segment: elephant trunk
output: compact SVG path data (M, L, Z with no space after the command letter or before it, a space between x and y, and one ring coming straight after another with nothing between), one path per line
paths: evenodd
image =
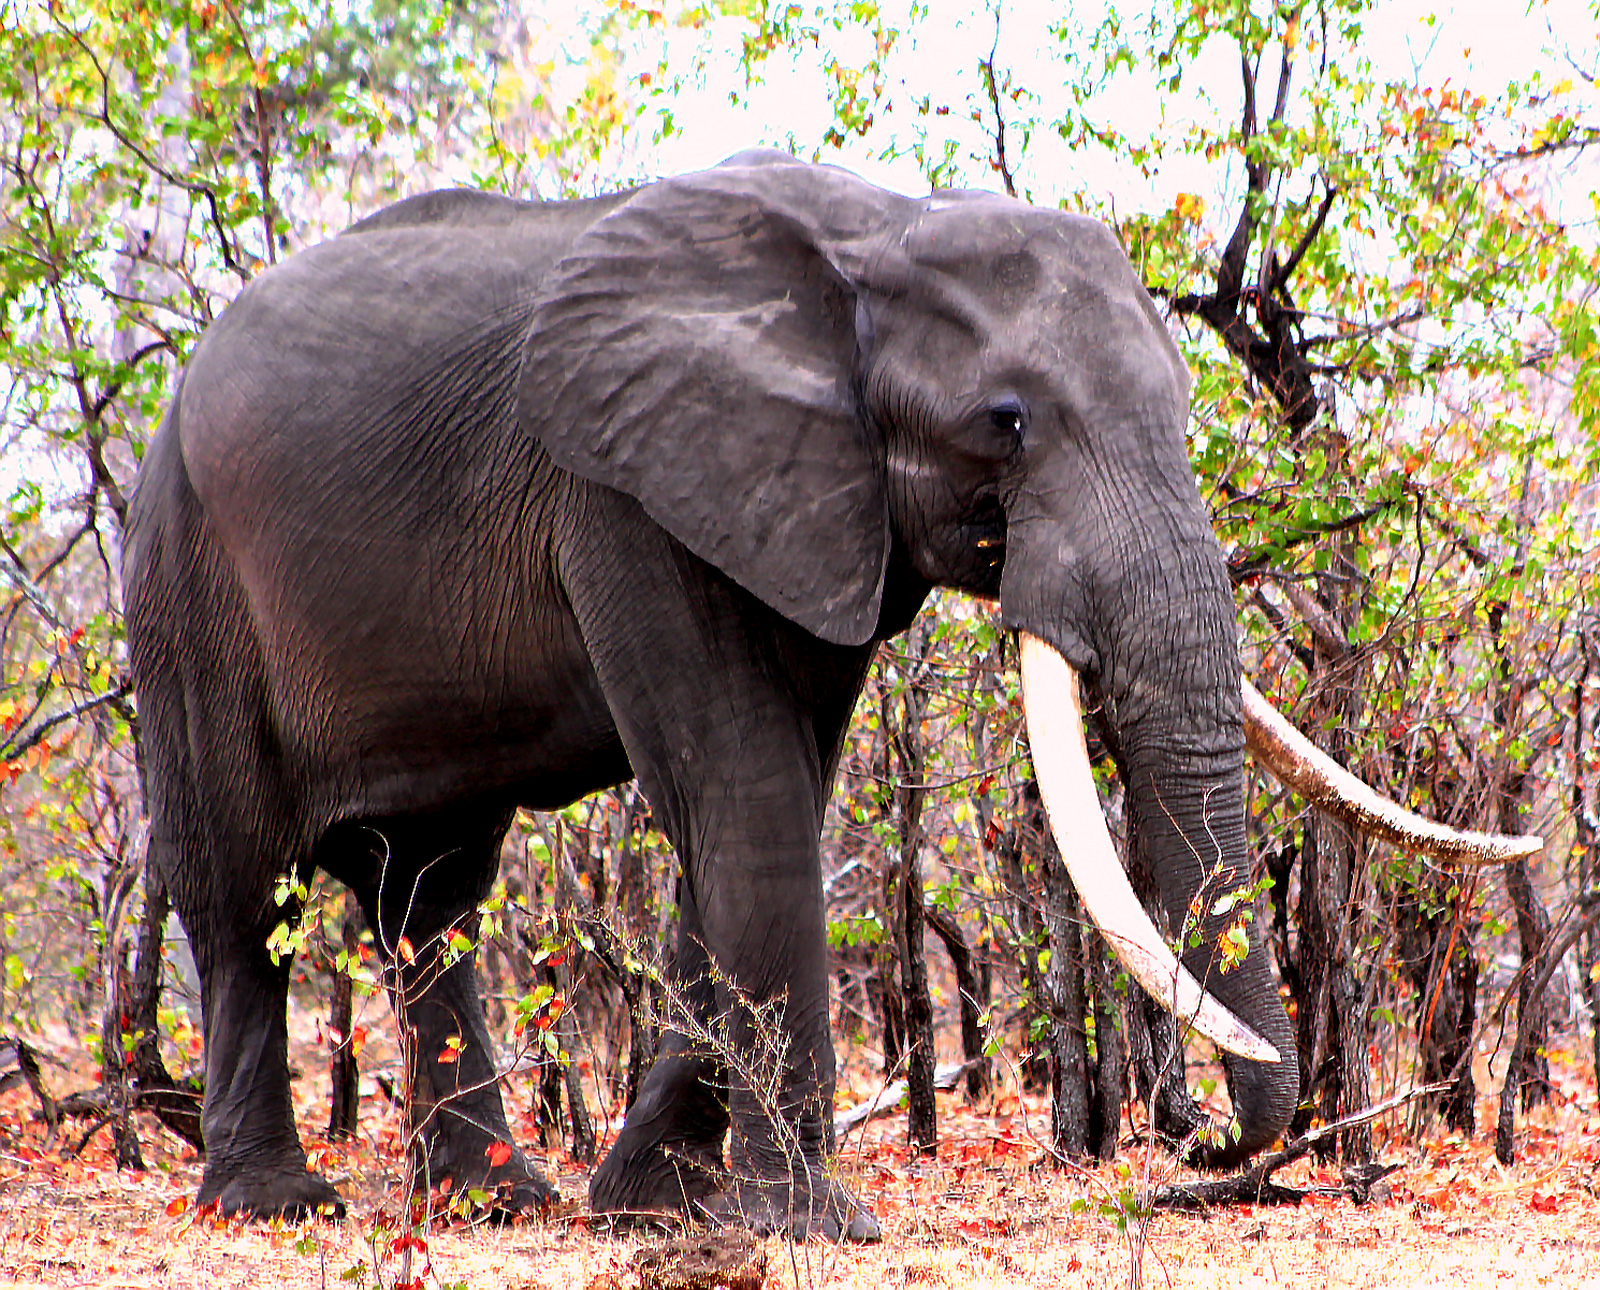
M1091 917L1133 977L1176 1016L1226 1049L1235 1122L1195 1149L1200 1163L1222 1168L1268 1146L1288 1124L1298 1097L1299 1075L1292 1033L1253 921L1243 834L1241 748L1197 770L1183 757L1169 756L1163 769L1147 766L1137 752L1128 773L1134 825L1142 857L1153 874L1173 933L1181 933L1182 961L1175 959L1134 894L1104 825L1085 752L1076 674L1055 649L1025 632L1020 639L1024 697L1036 773L1065 864ZM1232 934L1237 928L1249 949L1241 955Z
M1208 996L1253 1027L1277 1051L1277 1062L1259 1062L1224 1053L1234 1114L1232 1124L1194 1147L1194 1162L1213 1168L1227 1168L1270 1146L1288 1126L1299 1098L1300 1074L1292 1027L1283 1007L1259 920L1244 831L1242 750L1204 756L1171 748L1176 740L1163 740L1157 749L1142 748L1124 755L1133 861L1151 875L1172 936L1179 941L1183 965L1201 981Z

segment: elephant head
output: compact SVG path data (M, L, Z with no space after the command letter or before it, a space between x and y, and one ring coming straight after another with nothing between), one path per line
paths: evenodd
M1249 885L1242 778L1245 731L1232 590L1183 443L1190 381L1180 355L1112 233L1096 221L978 192L899 197L837 170L762 152L642 189L592 225L544 284L523 360L520 415L559 466L633 497L675 538L771 607L825 641L853 647L900 629L931 584L998 598L1003 622L1020 633L1033 751L1055 830L1089 909L1140 982L1228 1048L1237 1124L1205 1156L1217 1165L1263 1148L1288 1124L1300 1087L1291 1029L1254 927L1243 962L1221 962L1218 944L1237 918L1227 895ZM1127 788L1134 836L1174 934L1191 933L1181 969L1135 898L1104 832L1083 756L1078 677L1095 701Z

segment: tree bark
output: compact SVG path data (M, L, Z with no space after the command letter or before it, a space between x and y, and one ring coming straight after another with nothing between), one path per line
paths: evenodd
M1090 987L1094 1003L1095 1031L1095 1051L1089 1125L1090 1145L1097 1160L1109 1160L1115 1157L1120 1140L1121 1112L1127 1088L1126 1060L1119 1023L1120 1001L1113 984L1115 976L1107 948L1098 932L1091 929L1085 933L1090 967Z
M1059 862L1050 864L1044 901L1044 919L1049 937L1049 960L1042 977L1050 1018L1049 1044L1052 1118L1052 1144L1059 1154L1074 1161L1089 1156L1090 1087L1086 1024L1088 1011L1081 941L1082 912L1075 892Z
M1320 812L1312 812L1304 825L1299 912L1299 961L1295 968L1304 992L1299 998L1297 1039L1302 1061L1302 1086L1313 1094L1317 1112L1327 1122L1355 1113L1371 1103L1367 1034L1370 1003L1356 976L1358 926L1367 876L1363 841L1345 826ZM1303 606L1312 622L1311 728L1324 730L1323 748L1340 766L1349 766L1353 731L1359 730L1363 712L1362 683L1367 671L1349 644L1358 608L1358 590L1366 581L1356 562L1355 535L1346 532L1335 537L1328 567L1316 575L1315 601ZM1365 1164L1374 1157L1370 1122L1361 1122L1329 1141L1318 1142L1318 1156ZM1346 463L1348 445L1336 429L1326 435L1330 469L1339 471ZM1291 1133L1304 1132L1310 1116L1304 1110L1291 1122Z
M990 1004L987 984L974 969L973 955L956 917L948 911L932 905L925 905L924 912L927 922L944 944L955 974L958 992L963 1061L971 1064L967 1076L967 1094L971 1100L986 1096L992 1087L990 1064L984 1050L985 1042L981 1017Z
M1600 704L1591 713L1585 697L1600 656L1600 635L1584 634L1580 644L1581 662L1573 699L1574 728L1573 751L1574 766L1571 798L1575 825L1576 861L1576 889L1586 893L1600 886L1600 805L1592 796L1591 771L1596 753L1585 745L1600 744ZM1579 960L1591 1022L1592 1068L1600 1087L1600 934L1590 930L1582 940Z
M1135 1092L1146 1106L1153 1134L1170 1150L1177 1152L1210 1124L1208 1116L1190 1095L1186 1080L1186 1057L1177 1037L1176 1022L1169 1013L1140 989L1131 993L1127 1013L1129 1060Z
M335 965L329 1023L335 1039L330 1053L331 1105L327 1134L330 1140L351 1139L356 1136L358 1124L359 1090L359 1071L354 1039L353 983L350 968L359 958L361 914L353 895L347 893L342 932L342 945L346 966L342 969Z
M1420 888L1408 888L1399 893L1394 916L1399 949L1419 1010L1416 1016L1418 1082L1426 1086L1450 1080L1452 1086L1445 1094L1418 1098L1412 1124L1419 1129L1435 1112L1443 1115L1447 1124L1468 1137L1475 1132L1476 1089L1470 1061L1477 1018L1478 969L1467 912L1475 888L1470 885L1450 899L1440 882L1430 881Z
M913 1151L933 1155L937 1146L937 1124L933 1081L936 1056L924 937L924 897L920 859L922 836L921 815L926 796L925 775L926 751L922 727L926 714L927 690L919 674L902 679L898 721L885 709L883 728L894 732L889 738L897 761L894 796L894 821L899 842L899 871L893 922L902 982L908 1090L908 1137Z
M1077 895L1056 851L1036 782L1029 778L1018 791L1018 821L1002 845L1007 874L1017 909L1024 975L1031 984L1047 1023L1044 1046L1052 1109L1052 1145L1058 1156L1073 1160L1085 1159L1089 1153L1090 1083L1086 1025L1088 1012L1082 943L1082 914Z
M1036 827L1030 837L1028 822L1033 813L1026 800L1030 787L1037 803L1037 786L1025 781L1019 792L1020 813L1015 824L1001 835L996 846L1003 879L1011 897L1015 943L1023 994L1019 1015L1022 1032L1020 1069L1024 1088L1035 1092L1050 1085L1048 1047L1038 1044L1038 1037L1046 1032L1049 1023L1041 952L1047 941L1045 925L1031 890L1039 870L1038 849L1044 842Z

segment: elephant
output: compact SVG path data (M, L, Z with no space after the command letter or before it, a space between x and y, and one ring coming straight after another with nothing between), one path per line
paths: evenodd
M490 1146L511 1141L472 961L438 948L492 888L500 843L516 808L549 809L636 778L681 865L673 980L693 1021L725 1026L724 1050L671 1030L589 1192L597 1212L680 1211L764 1229L871 1240L877 1222L830 1170L834 1084L819 833L846 727L878 644L905 630L935 586L989 599L1020 640L1034 757L1057 836L1089 909L1140 981L1227 1047L1235 1122L1199 1152L1218 1167L1262 1150L1289 1124L1300 1084L1292 1031L1254 927L1243 962L1219 972L1216 944L1230 918L1196 896L1248 884L1242 776L1245 714L1231 585L1185 450L1189 374L1114 235L1096 220L975 190L899 196L835 168L764 151L604 197L545 203L453 190L403 200L258 275L206 331L141 464L123 553L127 637L141 730L150 853L186 928L203 985L205 1202L248 1216L343 1210L336 1191L308 1167L291 1115L285 1012L289 967L268 955L278 875L322 869L354 892L379 943L415 1045L416 1172L437 1184L494 1189L509 1210L547 1203L554 1189L518 1151L491 1165ZM1080 682L1127 786L1133 834L1171 929L1201 913L1179 963L1136 898L1103 829L1083 758ZM757 1096L746 1060L776 1030L776 1098Z

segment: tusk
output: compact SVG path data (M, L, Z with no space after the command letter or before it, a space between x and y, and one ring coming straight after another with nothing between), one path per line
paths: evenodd
M1258 758L1284 783L1319 808L1363 832L1410 852L1470 865L1504 863L1531 856L1543 847L1541 836L1512 836L1453 829L1422 817L1381 796L1311 743L1245 678L1243 685L1246 742Z
M1107 830L1090 771L1078 691L1078 676L1058 651L1030 633L1019 633L1024 708L1038 783L1064 864L1087 910L1127 970L1159 1004L1228 1051L1256 1061L1277 1063L1281 1057L1275 1048L1211 996L1172 953L1134 893Z

